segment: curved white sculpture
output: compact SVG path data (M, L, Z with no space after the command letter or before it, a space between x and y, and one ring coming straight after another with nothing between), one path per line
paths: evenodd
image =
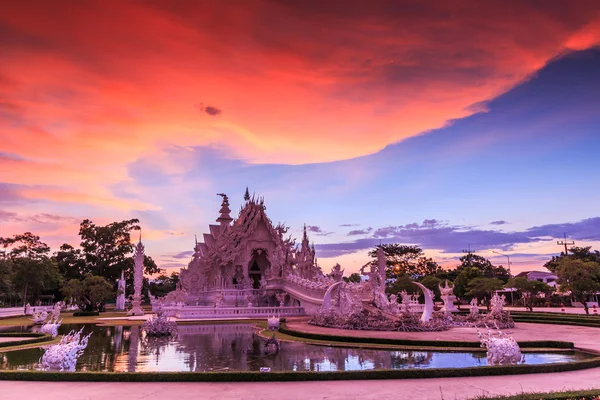
M324 296L322 306L323 310L330 310L331 306L331 296L334 289L344 283L342 280L331 285L327 290Z
M116 301L116 310L119 311L124 311L125 309L125 303L126 299L125 296L126 286L126 282L124 276L124 272L122 269L120 278L118 281L118 295Z
M39 368L42 370L51 371L75 371L76 361L82 354L87 345L91 333L82 338L81 336L83 328L77 332L73 331L62 337L58 344L50 346L44 353L39 362Z
M425 307L422 314L421 318L420 318L422 322L427 322L432 319L434 309L433 294L430 290L420 283L418 282L412 282L420 288L424 295L425 299Z
M494 335L488 327L487 331L487 335L482 334L479 330L477 330L481 343L481 347L487 347L487 355L488 365L498 365L515 364L524 362L524 358L520 350L520 347L514 338L505 336L499 329L495 335Z

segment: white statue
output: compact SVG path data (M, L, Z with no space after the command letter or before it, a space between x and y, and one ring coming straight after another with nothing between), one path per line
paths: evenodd
M456 312L460 311L455 307L454 301L456 301L456 297L453 293L453 287L449 285L448 279L445 282L445 286L438 285L441 294L441 298L444 304L441 311L447 313Z
M342 270L340 265L341 264L337 263L332 268L330 275L334 280L335 281L341 281L343 276L344 270Z
M506 299L504 295L500 296L499 297L498 293L494 293L490 301L491 307L491 314L495 316L498 316L502 314L504 303L505 305L505 299Z
M469 309L470 314L472 317L476 317L479 315L478 300L478 299L474 297L471 301L470 304L470 311Z
M402 312L409 312L410 310L411 297L406 290L401 290L400 295L402 300L401 309Z
M62 320L58 321L58 317L54 318L50 318L45 324L41 326L40 331L41 332L46 334L50 334L52 337L56 337L58 333L58 329L60 326L62 322Z
M399 314L400 312L400 305L398 302L398 297L396 294L392 294L391 293L389 303L390 301L390 309L389 311L394 314Z
M43 325L48 316L47 312L43 310L41 311L37 311L34 309L31 320L32 320L34 325Z
M521 353L519 345L513 337L507 337L498 329L495 335L487 328L487 335L482 334L479 330L477 330L481 343L481 347L487 347L487 355L488 365L498 365L515 364L524 362L524 358Z
M271 316L273 317L268 318L267 322L268 330L272 331L276 331L279 330L280 326L280 318L275 316Z
M281 293L276 293L275 296L279 304L279 307L283 307L284 306L285 298L287 294L286 292L279 292Z
M142 292L144 261L144 246L141 241L141 233L140 236L139 242L136 246L134 256L134 294L132 300L132 309L128 313L128 315L133 316L143 316L145 311L141 308L142 298Z
M76 361L82 354L87 345L91 333L82 338L81 336L83 328L77 332L73 331L62 337L59 343L51 346L44 353L39 362L39 367L41 370L52 371L75 371Z
M119 311L124 311L125 309L125 300L126 282L124 276L124 272L122 269L120 278L118 281L118 293L116 301L116 310Z
M31 315L32 311L31 312L31 307L29 303L28 302L25 306L24 311L25 315Z

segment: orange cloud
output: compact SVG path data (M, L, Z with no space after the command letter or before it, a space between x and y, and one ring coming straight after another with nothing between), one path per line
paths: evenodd
M598 2L583 2L554 4L514 2L435 2L398 5L397 1L349 4L345 2L297 2L283 3L240 1L226 5L219 1L187 2L126 2L122 1L42 2L11 2L0 14L3 41L0 65L0 151L22 160L0 162L5 182L57 187L55 194L28 191L28 197L46 196L57 201L88 201L88 192L99 203L113 207L153 207L148 204L126 204L110 198L108 185L129 180L125 166L142 156L158 154L164 146L225 146L233 156L256 162L303 163L344 159L376 152L387 145L444 125L482 109L477 106L518 84L562 52L586 48L600 43ZM169 165L176 172L185 171L185 165ZM78 195L62 196L66 190Z

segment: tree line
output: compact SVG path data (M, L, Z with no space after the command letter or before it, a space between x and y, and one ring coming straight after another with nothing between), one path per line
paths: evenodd
M433 291L437 299L440 299L439 285L447 280L453 283L455 295L460 299L468 301L474 297L484 301L487 307L494 292L507 288L515 289L523 305L532 311L537 299L541 296L548 299L556 290L544 282L529 280L525 277L514 277L501 265L495 266L486 258L473 253L466 254L459 259L460 264L453 269L445 270L431 258L425 256L424 251L418 246L395 244L381 244L368 253L375 260L378 248L382 249L386 257L386 274L388 281L386 292L395 293L404 290L410 293L418 293L418 289L412 282L417 281ZM572 247L569 253L553 257L543 266L558 276L560 292L570 292L570 297L576 301L583 303L585 311L589 314L587 303L589 296L600 293L600 251L592 251L591 247ZM361 278L357 272L344 279L350 282L359 282Z
M132 291L134 261L132 257L134 250L131 234L140 230L139 219L131 219L112 223L103 226L94 224L91 220L85 219L80 224L79 231L80 243L78 248L66 243L60 246L59 250L52 253L50 247L37 236L29 232L5 238L0 236L0 305L13 305L36 304L42 296L49 296L57 301L62 299L75 302L82 311L94 311L103 309L106 302L116 298L117 281L123 271L127 286L126 295L130 295ZM153 290L160 295L174 288L178 278L177 274L163 275L150 285L148 279L144 279L144 291ZM159 273L160 269L151 257L144 256L144 273L149 275Z

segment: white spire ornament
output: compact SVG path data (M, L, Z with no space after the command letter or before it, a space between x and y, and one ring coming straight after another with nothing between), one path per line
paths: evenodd
M142 290L143 277L144 261L144 246L141 241L141 231L139 241L135 248L134 259L134 293L132 301L132 308L127 315L134 316L143 316L145 311L141 308L142 296L141 292Z

